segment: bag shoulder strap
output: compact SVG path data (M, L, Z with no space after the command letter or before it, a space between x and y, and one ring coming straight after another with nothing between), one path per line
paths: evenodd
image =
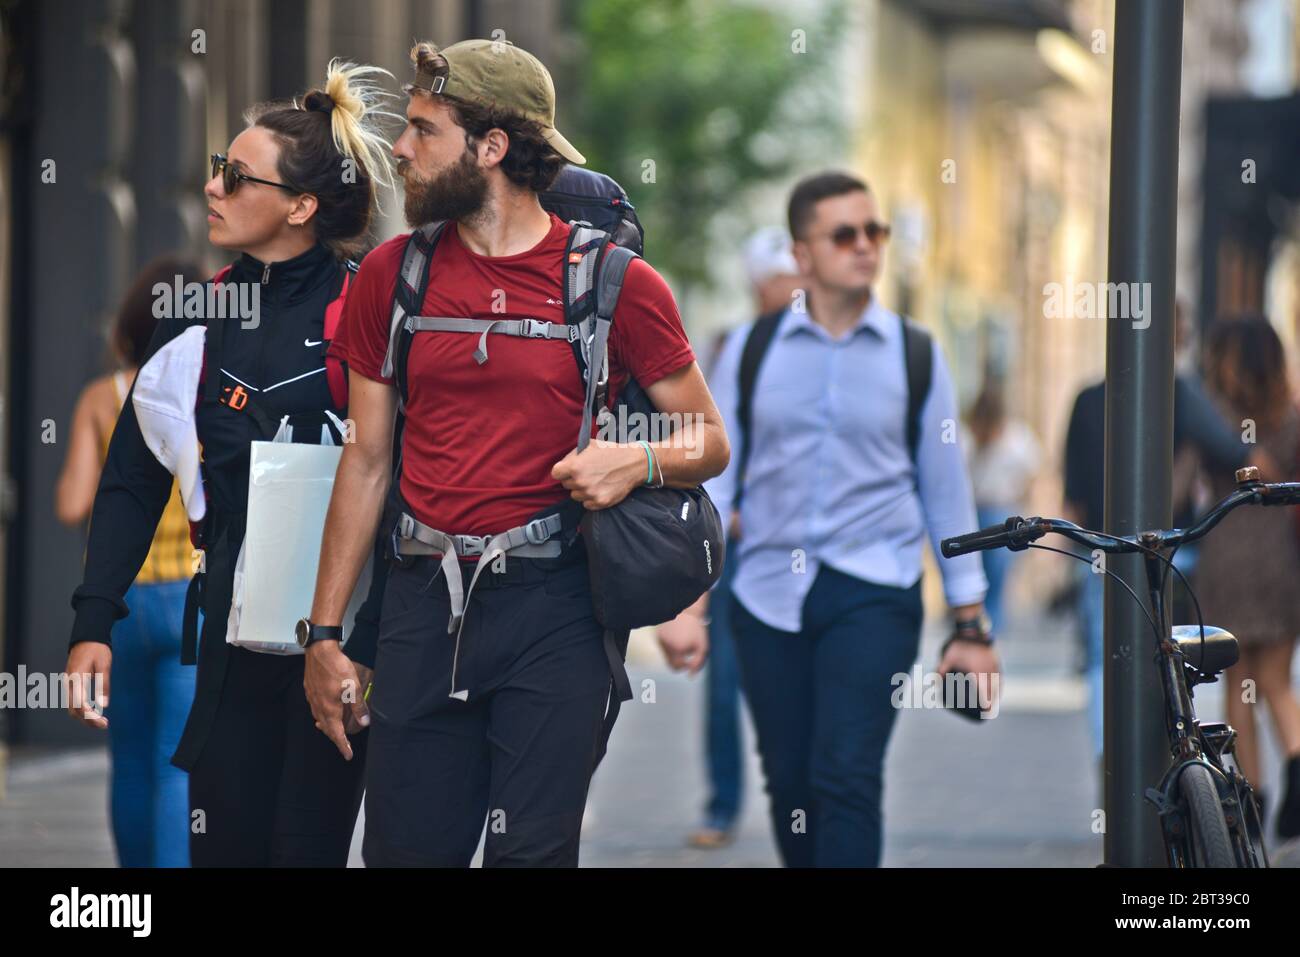
M577 324L582 330L574 342L575 357L586 386L583 414L576 447L580 453L590 442L590 415L599 413L606 405L608 390L608 339L628 268L637 255L634 251L610 242L609 234L576 221L572 227L565 255L565 306L566 324Z
M344 259L337 284L337 292L328 304L325 311L322 350L322 355L326 354L330 342L335 338L341 319L343 310L352 279L358 271L359 267L356 262Z
M930 391L933 367L933 351L931 335L925 329L906 317L901 317L903 333L903 344L908 396L906 427L907 445L913 464L917 464L921 423L921 412Z
M439 221L422 226L411 233L404 248L402 261L396 278L391 310L390 332L387 350L381 370L382 375L395 377L399 390L399 408L404 408L406 391L405 354L409 347L409 335L404 335L405 320L409 316L419 315L428 288L432 255L448 221Z
M737 403L737 414L739 430L738 465L732 508L738 508L743 491L744 477L749 457L753 402L759 368L773 341L779 323L786 310L786 306L757 317L746 336L738 370Z
M220 368L224 323L215 321L213 316L207 316L205 320L205 337L203 359L203 386L202 401L209 404L217 402L219 398ZM216 285L222 284L231 272L232 266L228 264L219 270L210 281Z

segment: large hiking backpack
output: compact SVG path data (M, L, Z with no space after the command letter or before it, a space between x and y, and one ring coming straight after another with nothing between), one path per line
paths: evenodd
M550 188L538 196L542 207L567 222L581 221L608 234L614 244L644 256L644 231L633 206L621 186L609 176L572 165L566 165Z

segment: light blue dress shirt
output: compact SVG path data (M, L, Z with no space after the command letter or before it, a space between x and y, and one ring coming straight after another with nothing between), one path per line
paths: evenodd
M856 325L838 340L803 311L786 310L758 373L753 401L748 476L740 509L739 565L732 592L750 613L773 628L800 632L804 600L821 564L869 582L903 588L911 587L921 576L923 543L928 532L936 557L940 539L976 530L976 512L959 442L959 419L952 383L938 343L934 342L932 383L922 411L916 467L906 445L907 388L900 318L873 298ZM728 525L739 462L738 368L749 325L733 332L723 346L709 384L731 439L733 454L728 469L705 485ZM949 606L980 602L987 588L979 553L938 561Z

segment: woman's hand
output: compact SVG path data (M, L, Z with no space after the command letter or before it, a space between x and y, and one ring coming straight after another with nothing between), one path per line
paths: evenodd
M108 722L103 713L108 706L112 652L109 645L92 641L82 641L74 645L69 654L64 677L68 714L88 727L103 729L108 728Z

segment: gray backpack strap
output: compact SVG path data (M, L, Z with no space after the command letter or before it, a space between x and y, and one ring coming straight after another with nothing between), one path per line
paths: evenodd
M402 262L398 274L393 302L388 347L380 373L385 376L395 376L395 365L397 358L399 341L407 315L419 314L428 284L430 262L433 250L447 222L441 221L422 226L412 232L404 249Z
M606 396L608 385L608 338L614 315L621 293L627 269L636 254L626 248L610 244L599 263L599 268L594 278L594 298L593 331L587 363L587 386L582 420L577 446L579 453L590 443L590 416L594 412L599 416L606 412Z

